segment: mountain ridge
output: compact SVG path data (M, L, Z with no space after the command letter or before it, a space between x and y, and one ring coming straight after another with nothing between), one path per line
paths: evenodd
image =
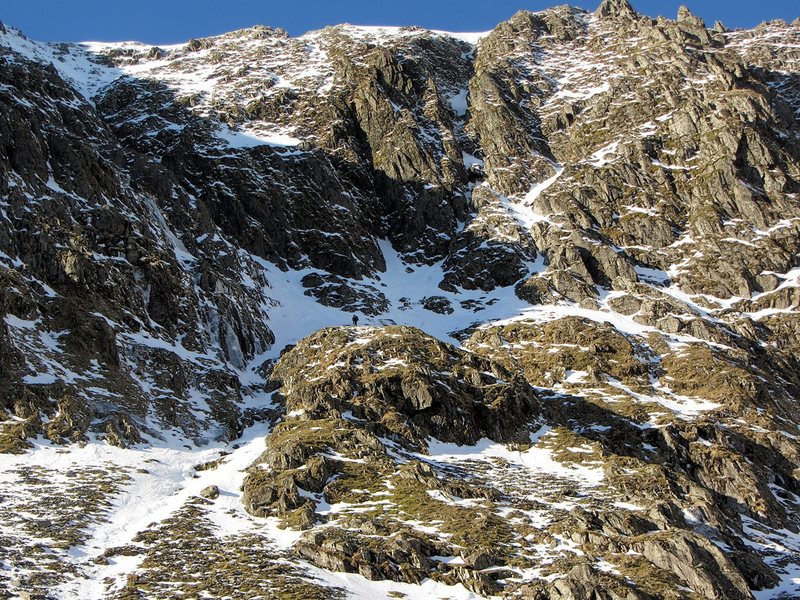
M799 25L771 21L752 30L711 29L683 8L675 21L639 16L625 0L605 0L594 13L564 6L536 13L522 11L486 34L452 34L421 29L335 26L294 38L262 26L164 48L133 43L39 44L4 26L0 30L0 196L3 323L0 329L2 430L3 476L13 514L4 520L4 585L45 597L169 597L176 585L217 595L289 594L299 584L305 597L399 593L546 598L791 598L798 570L798 309L800 281ZM55 558L25 561L42 542ZM87 502L47 504L52 492ZM343 327L359 313L363 327ZM53 526L75 521L67 535ZM66 480L48 461L73 474Z

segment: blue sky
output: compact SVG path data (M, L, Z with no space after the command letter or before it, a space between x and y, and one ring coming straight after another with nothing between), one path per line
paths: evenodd
M106 41L137 40L154 44L170 44L259 24L283 27L292 35L342 22L364 25L418 25L429 28L456 31L484 31L521 9L540 10L554 5L567 3L593 10L601 0L534 0L287 0L101 0L4 0L0 13L0 20L21 29L31 38L44 41L70 41L99 40ZM653 16L662 15L674 18L680 5L685 3L710 24L718 18L730 27L750 27L764 20L780 18L790 21L800 15L800 2L796 0L633 0L632 4L640 12Z

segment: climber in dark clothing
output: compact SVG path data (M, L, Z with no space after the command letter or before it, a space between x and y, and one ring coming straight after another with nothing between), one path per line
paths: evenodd
M352 318L352 320L353 326L357 326L358 322L359 319L357 315L354 314Z

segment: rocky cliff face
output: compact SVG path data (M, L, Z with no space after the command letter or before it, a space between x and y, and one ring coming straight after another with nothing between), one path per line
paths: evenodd
M453 34L414 28L331 27L296 38L263 26L165 48L135 44L40 44L0 25L0 399L3 499L13 511L3 522L0 579L12 597L169 597L177 590L221 596L279 595L330 598L359 588L387 594L570 598L790 598L799 594L800 412L800 23L769 22L747 31L708 26L684 8L674 20L641 16L624 0L605 0L594 13L567 7L520 13L484 34ZM353 312L361 315L362 327L344 327Z

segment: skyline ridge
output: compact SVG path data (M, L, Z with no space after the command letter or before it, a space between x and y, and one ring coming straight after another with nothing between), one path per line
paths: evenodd
M35 1L6 8L0 16L2 22L20 30L32 39L51 42L105 41L109 42L134 41L157 45L176 44L196 37L207 37L259 25L284 29L293 37L328 26L348 23L357 26L418 26L426 29L458 32L490 30L520 10L536 12L561 5L570 5L592 12L601 4L592 0L571 2L522 2L500 1L488 6L471 0L460 2L440 2L433 6L420 0L412 0L402 6L376 7L360 1L329 7L315 0L301 0L289 6L274 4L267 6L252 0L245 0L221 14L218 3L208 0L192 3L176 2L164 7L150 0L131 6L118 5L110 8L94 0L81 0L65 6L43 6L47 2ZM660 15L674 20L680 6L686 4L692 13L704 19L709 27L718 19L730 28L752 28L762 22L779 19L790 22L800 14L789 1L777 0L757 4L740 2L726 3L716 0L700 3L695 2L642 0L631 4L638 13L654 18ZM157 10L160 18L152 19ZM42 20L42 14L50 15Z

